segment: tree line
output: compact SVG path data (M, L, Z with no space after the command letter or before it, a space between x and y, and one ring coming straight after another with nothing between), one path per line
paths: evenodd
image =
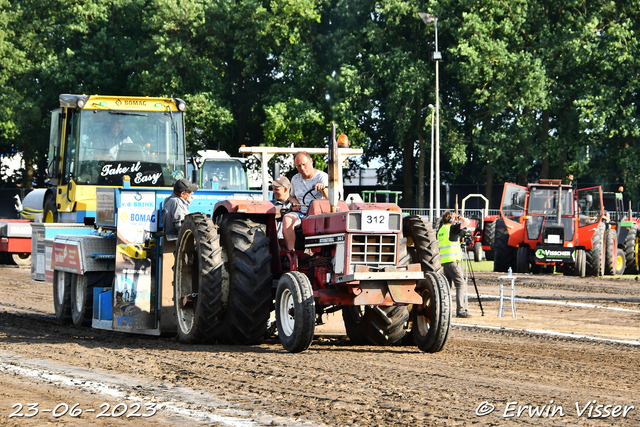
M438 46L443 58L439 66L441 170L443 183L486 185L489 198L493 184L506 181L524 184L542 178L563 178L572 173L578 182L624 183L635 202L639 191L640 153L637 100L640 53L638 43L640 1L450 0L427 1L265 0L0 0L0 154L23 153L25 167L19 177L4 177L4 185L44 183L50 111L58 106L59 93L164 96L174 95L187 101L188 150L220 149L236 155L239 145L325 146L331 122L349 136L352 146L364 148L363 164L378 157L382 165L378 174L390 182L403 183L405 206L421 204L414 192L420 163L430 156L432 108L435 103L435 65L430 58L435 49L435 27L420 20L419 11L438 17Z

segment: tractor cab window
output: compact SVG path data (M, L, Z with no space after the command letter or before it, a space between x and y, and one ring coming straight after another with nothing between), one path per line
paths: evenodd
M123 175L130 175L131 186L171 187L179 179L185 177L185 153L184 130L182 124L182 117L180 113L140 111L90 110L79 110L80 119L77 163L75 170L78 184L95 185L108 185L121 186Z
M505 217L512 220L517 221L524 215L527 188L522 187L511 184L506 184L503 196L502 207L502 212Z
M602 215L601 192L600 187L594 187L596 188L582 189L578 190L579 225L582 227L596 223L600 221Z
M208 189L231 190L248 190L248 185L246 175L242 164L239 160L231 159L205 159L201 168L201 179L202 187Z
M561 204L561 215L573 215L573 189L562 189L560 201L558 198L558 188L537 188L535 187L531 189L528 210L528 214L534 215L536 214L549 216L553 216L557 215L559 203Z

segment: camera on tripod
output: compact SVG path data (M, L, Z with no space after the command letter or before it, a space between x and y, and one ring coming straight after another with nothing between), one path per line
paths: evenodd
M464 235L462 241L462 245L465 246L469 247L473 247L472 234L472 232L468 230L465 229L464 231Z

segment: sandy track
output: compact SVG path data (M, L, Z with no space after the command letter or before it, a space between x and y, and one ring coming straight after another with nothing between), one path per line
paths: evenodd
M0 425L43 425L47 423L66 425L175 424L178 420L187 425L495 425L640 425L640 389L637 378L640 355L639 346L514 331L455 326L444 352L426 355L413 347L357 347L340 338L316 340L308 351L297 355L285 352L276 339L259 346L186 346L173 339L131 335L58 325L52 316L51 285L30 280L27 269L1 269L0 296ZM632 280L588 279L586 283L568 282L561 276L524 278L517 290L532 297L557 298L570 292L572 300L612 304L638 310L638 282ZM32 418L8 418L15 403L39 402L42 409L73 401L86 408L97 408L102 402L132 404L136 402L168 403L168 407L149 418L99 418L88 412L77 418L40 413ZM537 303L518 303L518 319L497 318L495 301L485 301L486 316L481 317L474 301L469 302L475 317L458 323L524 322L526 329L536 325L549 328L563 324L563 307L550 308L542 315ZM565 321L597 331L612 322L624 334L638 335L636 313L598 310ZM495 274L477 273L481 294L496 293ZM70 383L96 382L120 393L115 395L53 379L70 377ZM589 410L593 416L599 403L601 412L613 414L604 419L588 418ZM475 414L491 404L496 409L483 417ZM614 326L605 334L618 336ZM43 372L35 378L24 372Z

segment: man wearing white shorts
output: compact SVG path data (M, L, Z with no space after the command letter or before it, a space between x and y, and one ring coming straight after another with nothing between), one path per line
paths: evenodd
M293 204L293 212L286 214L283 218L283 232L286 249L292 251L295 246L295 227L300 224L300 219L306 215L308 211L307 206L299 206L310 203L312 200L320 198L328 198L328 177L327 173L317 170L313 166L313 162L310 155L306 152L298 152L294 157L294 163L298 171L291 181L290 197L289 199ZM307 194L310 190L311 194Z

